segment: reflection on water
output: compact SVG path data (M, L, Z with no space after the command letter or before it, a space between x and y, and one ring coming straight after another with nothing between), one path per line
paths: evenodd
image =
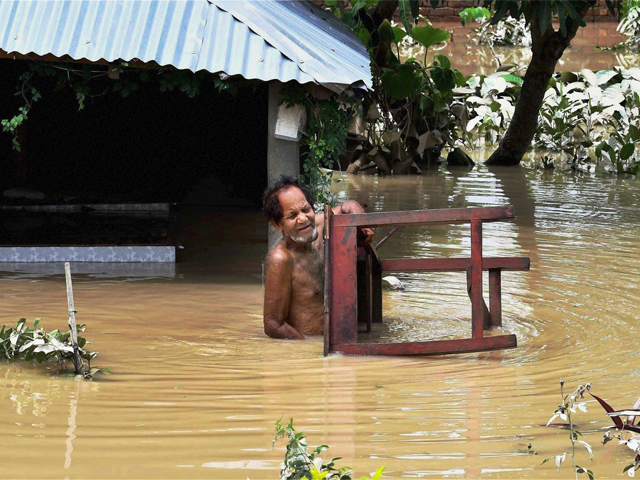
M524 169L491 169L480 167L400 178L348 177L337 185L340 197L366 201L371 212L513 203L516 213L515 221L488 224L485 230L486 254L530 256L532 271L504 274L504 330L518 334L519 347L513 350L430 358L358 358L339 356L323 358L320 337L298 342L269 340L262 333L261 261L266 245L266 227L258 212L182 212L184 253L175 276L161 281L87 277L74 286L79 321L88 324L87 336L100 354L95 363L113 370L104 380L87 383L50 375L30 366L0 364L0 444L5 458L22 459L1 464L1 478L276 478L284 445L270 449L273 424L278 417L293 417L313 445L330 444L330 453L365 474L384 464L388 478L570 478L569 467L557 474L554 466L539 465L545 457L569 450L567 434L543 426L558 403L558 379L563 376L569 386L590 380L596 392L622 406L630 406L640 392L639 355L636 343L639 316L640 186L636 181ZM386 323L376 336L415 339L469 332L470 307L463 274L404 274L405 292L384 292ZM66 327L65 280L59 275L3 276L0 280L1 323L40 316L47 329ZM380 250L384 257L468 255L469 229L457 226L401 228ZM610 424L597 405L589 403L589 412L578 414L581 429L593 446L596 459L590 466L601 479L618 476L629 459L626 449L613 445L601 446L599 429ZM539 455L525 453L530 442Z

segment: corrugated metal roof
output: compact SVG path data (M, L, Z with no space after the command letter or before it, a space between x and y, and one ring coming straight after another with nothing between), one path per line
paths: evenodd
M77 60L139 60L193 71L204 70L242 76L249 79L313 82L338 90L350 85L371 87L369 58L365 48L345 24L318 7L304 0L173 0L0 0L0 49L12 53L62 56L68 55Z

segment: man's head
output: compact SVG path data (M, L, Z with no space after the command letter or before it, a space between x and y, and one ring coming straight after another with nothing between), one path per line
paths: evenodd
M284 175L272 186L265 191L263 202L263 212L271 224L284 236L297 244L309 244L316 240L318 235L315 222L314 199L310 190L298 180Z

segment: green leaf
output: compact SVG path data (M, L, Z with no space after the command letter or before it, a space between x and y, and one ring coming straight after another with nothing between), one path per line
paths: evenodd
M392 41L395 41L395 35L390 23L389 20L385 19L380 25L378 29L378 31L381 37Z
M474 19L472 12L472 8L467 8L465 9L459 13L460 19L462 26L466 26L470 24Z
M398 27L394 27L392 28L394 35L394 42L396 43L400 43L407 34L402 28Z
M606 2L607 7L609 11L612 16L616 17L616 9L612 1L610 0L605 0Z
M434 57L434 62L437 62L438 66L444 69L450 69L451 67L451 63L449 59L445 55L439 54L435 54Z
M407 33L411 34L413 27L409 19L409 16L411 12L411 5L409 0L399 0L398 4L399 14L400 19Z
M554 4L557 10L557 13L560 25L560 29L562 34L562 36L566 38L567 35L566 16L565 8L563 4L563 3L559 2L559 1Z
M421 44L427 49L433 45L449 40L450 36L448 32L431 26L424 27L415 27L411 33L412 38L417 41Z
M408 97L411 93L413 91L415 78L414 69L411 65L402 64L398 66L396 70L386 69L385 70L381 77L382 85L383 89L392 97L396 99L402 99Z
M434 103L432 99L426 95L422 94L420 97L419 104L419 108L423 110L428 110L433 107ZM381 385L380 388L382 388Z
M365 28L359 28L355 33L364 45L368 47L369 43L371 35L369 31Z
M506 15L509 10L511 1L509 0L496 0L496 10L492 18L491 23L493 25L497 24L501 19L506 16Z
M438 90L442 92L448 92L452 90L456 87L456 79L455 75L453 71L449 69L445 69L438 67L436 67L431 70L431 76Z
M623 146L623 147L620 152L620 157L622 160L626 160L630 158L633 154L635 150L635 145L632 143L628 143Z
M548 27L551 20L551 13L550 2L546 1L541 1L543 2L538 2L539 8L539 15L540 31L543 36Z
M46 359L46 354L43 352L37 352L35 356L36 361L37 363L42 364Z
M586 27L586 24L584 20L578 13L575 9L571 1L572 0L555 0L561 2L563 6L568 13L568 15L572 17L581 27Z
M385 468L384 465L376 470L372 478L372 480L378 480L380 479Z
M419 15L420 13L420 7L419 0L410 0L411 10L411 14L415 23L417 24Z
M523 79L515 75L509 74L503 76L504 80L508 82L514 83L518 85L522 85L523 83Z

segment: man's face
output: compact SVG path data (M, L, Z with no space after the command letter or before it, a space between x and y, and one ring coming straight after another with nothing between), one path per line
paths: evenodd
M302 191L298 187L292 186L277 193L283 215L279 225L275 225L276 229L294 242L300 244L309 244L316 240L318 236L315 221L315 214L312 207L307 201Z

